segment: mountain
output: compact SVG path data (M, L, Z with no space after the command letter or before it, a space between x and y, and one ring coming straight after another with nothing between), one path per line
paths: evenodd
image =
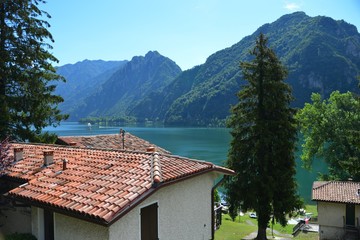
M152 92L159 92L178 76L181 72L180 68L176 63L154 51L150 51L144 56L138 56L134 57L121 68L115 72L105 81L101 84L96 86L96 91L84 98L84 101L70 112L72 118L78 119L84 117L91 117L112 116L121 117L129 115L133 108L139 101Z
M309 102L311 93L318 92L327 98L333 90L359 92L357 77L360 71L360 35L354 26L342 20L337 21L325 16L310 17L302 12L295 12L281 17L273 23L263 25L251 35L244 38L233 46L217 52L210 56L205 63L183 72L173 81L160 92L153 92L143 98L129 113L140 120L146 118L152 120L158 119L162 120L168 125L201 125L215 124L225 119L229 114L230 106L236 104L237 100L236 94L244 83L239 66L239 61L246 61L250 60L249 50L253 48L257 36L262 32L269 38L269 44L274 50L279 58L289 71L287 82L292 86L295 99L293 107L302 107L305 102Z
M121 61L107 61L97 60L93 61L89 60L85 60L74 64L69 64L62 66L56 68L57 73L65 78L67 82L62 82L58 83L55 93L63 97L65 101L58 107L65 113L69 113L73 108L82 103L83 99L88 96L100 85L108 79L109 79L111 75L126 64L127 60Z

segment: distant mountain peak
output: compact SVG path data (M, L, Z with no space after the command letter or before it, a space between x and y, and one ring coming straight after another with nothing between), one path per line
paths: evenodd
M225 119L229 114L230 106L237 103L236 93L240 90L243 83L239 62L250 60L249 50L254 46L256 37L262 32L269 38L269 44L289 71L288 82L292 86L295 99L293 106L302 107L304 103L309 101L312 92L320 92L325 98L334 90L359 92L356 77L360 69L360 35L354 26L343 21L321 16L311 17L302 12L295 12L283 16L271 23L267 23L258 28L253 34L244 38L233 46L219 51L208 57L205 63L194 68L184 72L169 85L163 92L146 99L134 109L135 116L139 118L155 119L160 118L167 124L183 124L192 125L217 124L218 120Z
M292 87L295 100L292 106L301 107L310 100L311 92L319 92L326 98L333 90L359 92L358 83L356 77L360 71L360 36L355 26L344 21L322 16L311 17L302 12L295 12L280 17L276 21L262 25L251 35L244 38L230 47L220 50L208 57L205 63L183 72L175 62L155 51L149 51L143 56L136 56L104 81L102 85L93 85L96 92L83 99L83 105L74 110L75 117L96 116L130 116L142 120L164 121L167 125L174 124L201 125L210 124L215 126L224 121L229 114L230 106L237 103L236 94L244 83L239 65L240 61L248 61L251 57L249 52L253 47L257 36L262 32L269 38L269 45L275 52L287 69L289 74L287 81ZM97 68L91 67L86 70L90 73ZM74 69L73 73L79 74L81 69ZM92 92L83 90L80 92Z
M159 52L155 50L156 51L149 51L147 54L146 52L145 58L156 56L162 56Z
M75 118L91 116L126 116L139 101L146 98L146 96L152 92L160 91L177 77L181 72L180 68L175 62L168 58L163 56L156 51L150 51L144 56L134 56L131 61L127 62L124 67L119 69L115 72L100 86L95 86L98 90L84 99L84 104L77 107L69 114L77 117Z

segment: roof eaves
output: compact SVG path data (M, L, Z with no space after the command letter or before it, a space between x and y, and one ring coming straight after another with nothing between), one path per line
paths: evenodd
M19 201L26 204L36 207L45 209L65 215L83 220L94 223L104 226L108 226L109 222L100 217L85 213L86 212L74 211L76 210L71 210L65 207L61 207L57 205L51 204L44 202L17 195L18 196L14 196L10 193L8 193L4 195L4 196L13 200Z
M215 165L213 165L213 167L215 171L220 172L226 175L236 175L236 172L233 170L223 167Z
M346 201L338 201L334 200L322 199L312 199L312 201L322 202L335 203L349 204L353 204L360 205L360 202L356 201L350 201L352 200Z

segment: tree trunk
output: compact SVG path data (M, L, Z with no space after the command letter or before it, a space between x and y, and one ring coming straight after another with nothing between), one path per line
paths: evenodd
M256 239L257 240L267 240L266 231L266 227L262 227L258 226L258 233Z

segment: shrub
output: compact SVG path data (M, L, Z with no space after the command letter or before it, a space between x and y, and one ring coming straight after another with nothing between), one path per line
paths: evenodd
M37 240L36 237L29 233L13 233L15 234L10 234L5 236L5 240Z

